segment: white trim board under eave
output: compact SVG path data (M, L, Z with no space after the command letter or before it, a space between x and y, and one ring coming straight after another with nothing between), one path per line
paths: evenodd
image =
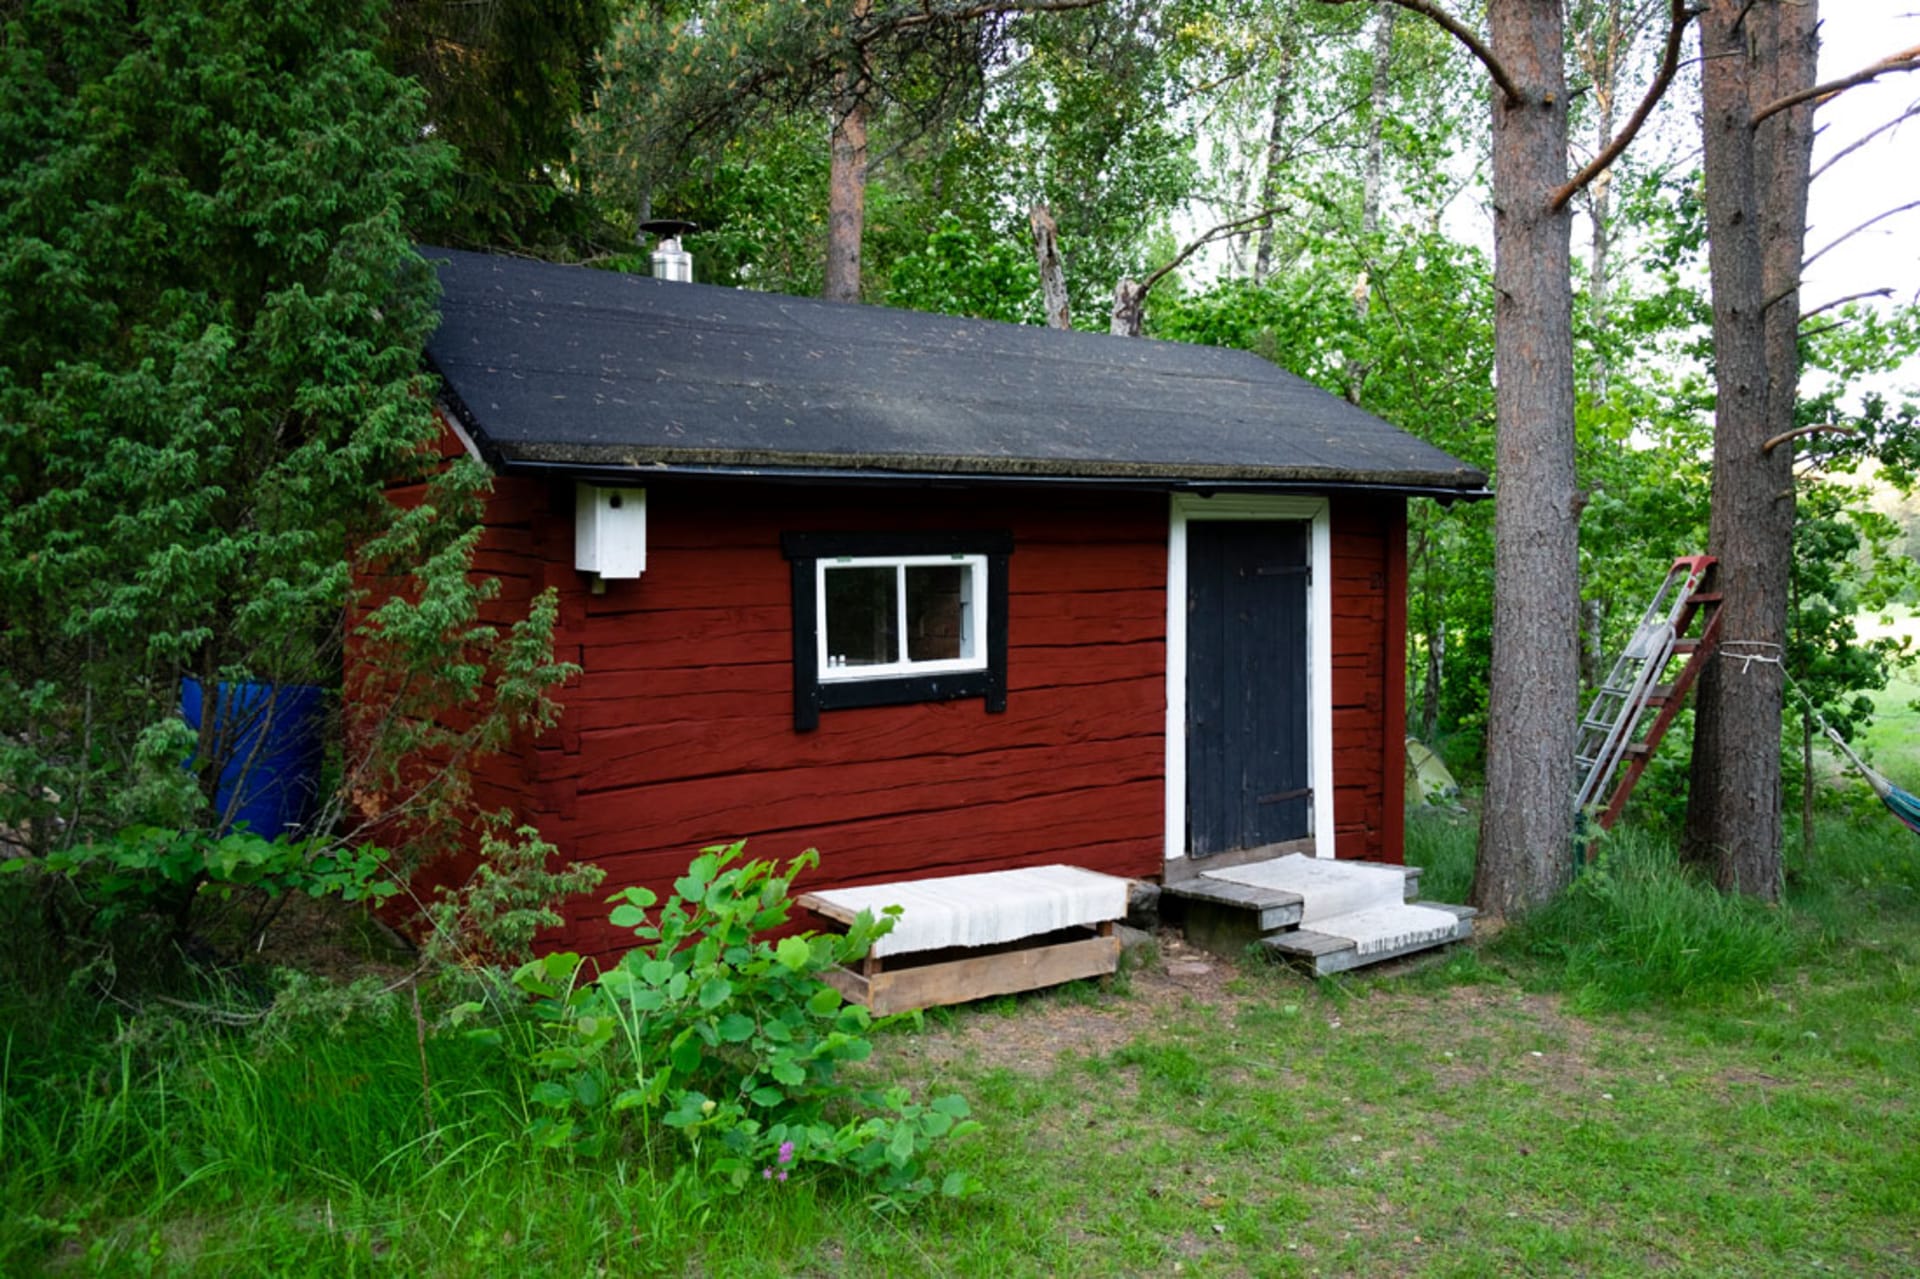
M1168 863L1186 857L1186 764L1187 524L1194 520L1310 520L1307 665L1308 719L1314 854L1326 859L1335 856L1332 721L1330 506L1328 498L1285 495L1225 494L1207 496L1175 493L1171 500L1168 541L1166 678L1165 857Z

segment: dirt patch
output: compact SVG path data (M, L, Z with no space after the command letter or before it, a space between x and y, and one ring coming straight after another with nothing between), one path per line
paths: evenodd
M934 1074L952 1065L1009 1070L1037 1079L1051 1073L1065 1057L1095 1057L1113 1053L1147 1032L1200 1009L1230 1024L1249 1000L1235 988L1245 974L1241 965L1190 947L1177 933L1163 932L1155 937L1155 954L1125 971L1126 996L1077 997L1071 992L1045 991L930 1018L923 1031L887 1049L911 1070Z

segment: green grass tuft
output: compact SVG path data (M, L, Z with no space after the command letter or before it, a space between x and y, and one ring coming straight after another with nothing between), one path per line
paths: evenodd
M1477 839L1476 821L1469 812L1432 807L1408 811L1405 830L1405 861L1422 869L1420 895L1427 900L1457 904L1466 903L1471 890Z
M1801 946L1790 919L1778 909L1722 893L1680 865L1671 845L1636 831L1621 830L1608 837L1597 863L1580 874L1566 895L1518 923L1500 938L1500 949L1540 963L1543 975L1587 1009L1631 1007L1661 1001L1681 1003L1710 1000L1761 987L1775 979Z

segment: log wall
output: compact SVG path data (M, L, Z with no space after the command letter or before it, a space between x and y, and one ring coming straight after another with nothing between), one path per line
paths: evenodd
M572 564L572 483L504 476L497 480L477 566L504 579L503 614L549 585L560 593L557 654L584 669L559 695L566 708L559 727L481 770L475 790L490 805L509 804L568 856L596 861L609 871L605 891L636 882L663 889L701 846L746 837L753 855L783 859L812 846L824 855L809 887L1065 862L1131 877L1156 877L1162 869L1167 499L1161 494L984 493L957 488L891 489L684 481L648 485L648 571L596 593ZM1002 528L1011 532L1007 711L989 715L980 699L822 712L815 732L793 729L790 571L779 545L784 531ZM1332 516L1336 854L1399 861L1404 707L1404 503L1339 497ZM579 909L554 943L593 954L622 943L595 904Z
M1333 708L1336 856L1398 862L1403 861L1406 622L1405 511L1404 498L1335 498L1331 515Z

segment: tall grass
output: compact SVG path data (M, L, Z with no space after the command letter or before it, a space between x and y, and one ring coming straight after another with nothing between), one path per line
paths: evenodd
M424 1086L417 1029L409 1006L393 997L338 1024L315 1018L242 1030L154 1015L132 1018L39 1006L33 1027L16 1015L28 1001L9 1001L0 1034L0 1274L28 1274L44 1268L102 1273L338 1273L378 1261L403 1273L502 1274L594 1270L632 1273L679 1267L698 1246L711 1211L698 1185L666 1152L637 1147L589 1162L533 1153L524 1139L524 1099L531 1084L498 1049L451 1033L428 1036Z
M1636 830L1622 828L1607 836L1597 863L1580 873L1567 893L1522 920L1500 938L1499 949L1539 963L1539 975L1567 991L1581 1008L1620 1008L1650 1003L1707 1001L1759 988L1773 981L1802 945L1791 919L1782 911L1742 897L1725 895L1680 864L1671 843Z
M1471 889L1475 862L1477 831L1472 815L1464 810L1430 807L1408 811L1405 829L1405 858L1408 864L1422 868L1420 895L1427 900L1459 904L1466 902Z

